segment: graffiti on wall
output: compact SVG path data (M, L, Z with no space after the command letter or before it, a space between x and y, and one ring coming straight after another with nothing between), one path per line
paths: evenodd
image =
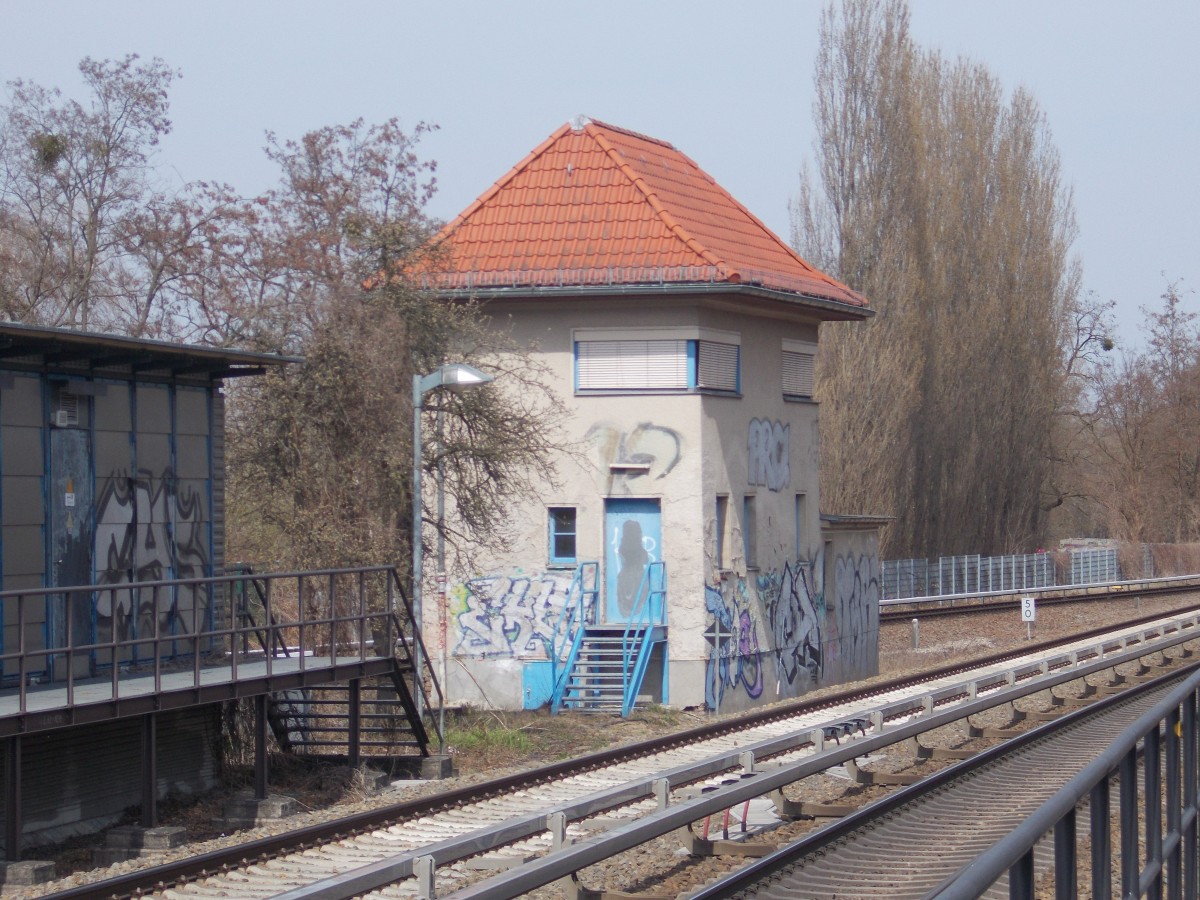
M112 472L97 501L95 535L97 579L100 584L116 585L134 582L197 577L207 574L210 560L205 497L189 484L180 482L169 467L160 476L141 468L132 478L122 471ZM204 612L203 600L194 589L160 590L145 589L98 594L97 601L97 630L102 639L115 634L118 639L154 634L156 618L159 635L190 633Z
M727 689L742 688L750 699L762 696L764 682L756 623L750 608L750 604L743 580L728 602L719 588L705 585L706 608L712 619L705 637L709 644L709 659L706 676L705 697L707 708L718 709Z
M745 577L705 586L706 608L711 620L705 635L709 645L705 698L707 708L717 710L729 691L740 688L748 699L761 698L768 676L764 668L773 660L777 687L788 684L799 694L819 684L824 670L822 621L825 615L825 599L814 582L815 563L797 562L754 576L751 583ZM763 628L766 650L760 649L759 626Z
M823 599L816 589L813 575L814 565L799 562L794 565L785 563L782 571L773 571L757 578L758 592L767 614L777 667L777 677L791 685L799 684L801 692L819 683L822 673L822 641L818 609Z
M644 421L626 432L609 423L595 423L584 436L591 449L593 458L599 468L622 482L641 478L662 479L673 470L683 457L683 443L681 435L673 429Z
M748 429L748 483L752 486L764 486L773 491L779 491L788 485L790 478L790 426L781 422L755 418L751 420Z
M544 656L546 643L550 640L568 594L571 582L570 574L544 573L534 576L493 574L468 580L457 587L454 593L455 624L458 634L453 653L487 658Z
M838 644L841 661L857 670L870 666L877 655L877 630L874 623L874 616L882 596L877 560L873 555L848 553L838 556L836 563L836 576L835 599L830 613L840 638Z

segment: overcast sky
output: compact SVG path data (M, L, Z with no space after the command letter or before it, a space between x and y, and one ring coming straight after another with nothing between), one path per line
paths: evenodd
M253 0L199 2L0 0L0 82L23 78L79 95L78 60L158 55L184 73L172 92L173 131L161 157L184 180L223 180L247 195L267 189L274 176L261 151L267 129L284 138L361 117L374 123L396 115L408 128L423 120L441 127L422 146L438 163L439 192L430 209L440 219L455 215L561 124L579 113L665 139L686 153L786 240L789 234L788 203L797 191L799 167L812 150L812 74L821 4L815 2L672 0L576 2L333 2ZM1168 280L1192 293L1200 284L1200 1L1180 0L1133 3L1123 0L911 0L913 34L921 44L985 64L1009 88L1022 84L1033 92L1048 117L1076 205L1085 288L1119 304L1118 341L1135 340L1140 306L1155 306ZM1200 310L1200 295L1187 293L1186 308Z

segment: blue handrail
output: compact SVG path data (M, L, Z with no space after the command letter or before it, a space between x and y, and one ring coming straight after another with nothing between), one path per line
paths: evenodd
M658 561L647 565L637 592L635 604L623 636L623 669L625 673L625 680L622 716L628 718L633 708L653 650L653 642L647 639L650 631L655 625L666 625L666 567L664 562Z
M546 648L551 667L551 678L553 687L551 699L551 713L557 713L562 707L570 673L577 658L587 624L594 624L598 606L598 561L585 561L578 564L561 612L550 638L546 642Z

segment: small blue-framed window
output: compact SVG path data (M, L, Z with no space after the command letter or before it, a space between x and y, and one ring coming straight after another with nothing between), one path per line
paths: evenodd
M724 570L729 568L727 535L729 499L728 495L717 495L715 513L715 561L718 568Z
M549 507L548 512L549 534L549 562L554 565L574 564L577 560L577 510L573 507Z
M742 524L744 561L747 568L757 568L758 564L757 557L757 522L756 499L755 495L750 494L743 496Z

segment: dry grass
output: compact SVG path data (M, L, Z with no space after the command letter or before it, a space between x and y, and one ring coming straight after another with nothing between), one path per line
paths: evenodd
M670 732L688 724L688 714L663 706L636 711L628 720L610 715L584 714L568 711L552 716L546 709L527 711L503 711L468 708L455 711L447 724L446 745L458 771L465 774L520 765L529 768Z

